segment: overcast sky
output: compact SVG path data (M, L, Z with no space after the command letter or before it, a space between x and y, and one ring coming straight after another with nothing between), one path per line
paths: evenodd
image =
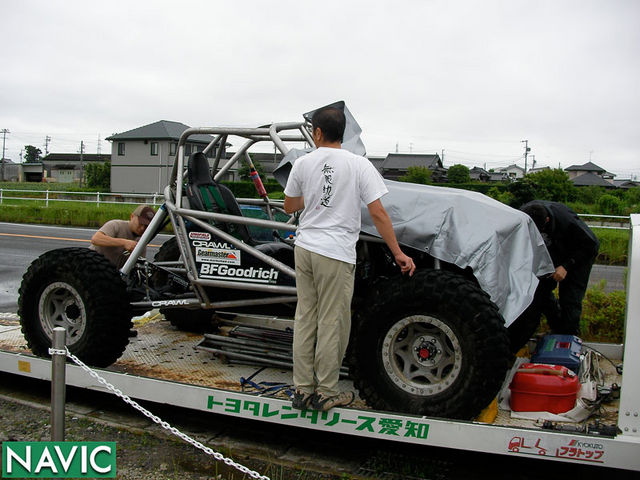
M17 161L24 145L32 144L44 150L45 136L50 136L49 152L76 152L83 140L88 154L97 152L99 137L103 154L112 151L105 137L160 120L178 121L191 126L256 126L275 121L299 121L303 112L343 99L363 129L363 140L370 155L384 155L389 152L444 153L445 167L457 163L495 168L515 163L524 166L524 138L528 141L538 166L566 167L591 161L623 178L640 175L640 27L640 0L569 0L317 1L107 1L75 0L57 1L5 0L0 3L0 29L2 38L0 88L0 129L8 129L5 157Z

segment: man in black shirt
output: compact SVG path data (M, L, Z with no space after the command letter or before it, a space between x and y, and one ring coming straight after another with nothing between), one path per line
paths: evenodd
M521 210L531 217L542 235L555 267L555 272L548 277L540 281L534 301L538 303L542 312L546 316L553 333L578 335L582 304L588 283L590 272L598 252L599 242L595 235L576 213L563 204L556 202L536 200L522 206ZM552 292L559 285L559 295L557 300Z

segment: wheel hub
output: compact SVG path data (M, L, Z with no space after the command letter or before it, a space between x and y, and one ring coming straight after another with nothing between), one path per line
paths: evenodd
M52 339L54 327L64 327L67 333L66 338L66 345L71 346L80 339L85 330L87 318L84 303L81 296L75 288L69 284L64 282L54 282L45 287L40 296L38 308L40 321L44 332Z
M450 387L457 378L460 373L462 362L462 351L460 343L454 331L443 321L435 317L424 315L415 315L401 319L392 326L384 337L381 352L384 369L392 382L399 388L407 392L417 395L427 396L436 394Z
M432 337L419 337L414 344L413 350L416 356L416 361L420 362L423 365L435 365L438 361L438 355L442 353L442 351L436 339Z

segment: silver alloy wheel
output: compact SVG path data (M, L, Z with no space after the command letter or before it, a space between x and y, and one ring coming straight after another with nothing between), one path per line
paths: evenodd
M460 374L462 362L462 354L460 342L451 328L439 319L425 315L413 315L400 320L393 325L384 337L381 352L384 369L389 377L395 385L405 391L415 395L426 396L433 395L449 388Z
M38 308L39 315L42 326L46 334L52 339L53 333L53 328L58 326L63 327L67 331L66 342L67 346L73 345L81 338L85 330L87 317L85 307L81 297L74 287L64 282L56 282L50 284L45 288L40 296Z

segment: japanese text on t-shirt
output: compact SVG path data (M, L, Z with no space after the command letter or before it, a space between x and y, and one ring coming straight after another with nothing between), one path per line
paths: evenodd
M333 193L333 183L332 185L334 169L325 163L322 169L322 173L324 177L324 182L320 204L324 207L330 208L329 204Z

